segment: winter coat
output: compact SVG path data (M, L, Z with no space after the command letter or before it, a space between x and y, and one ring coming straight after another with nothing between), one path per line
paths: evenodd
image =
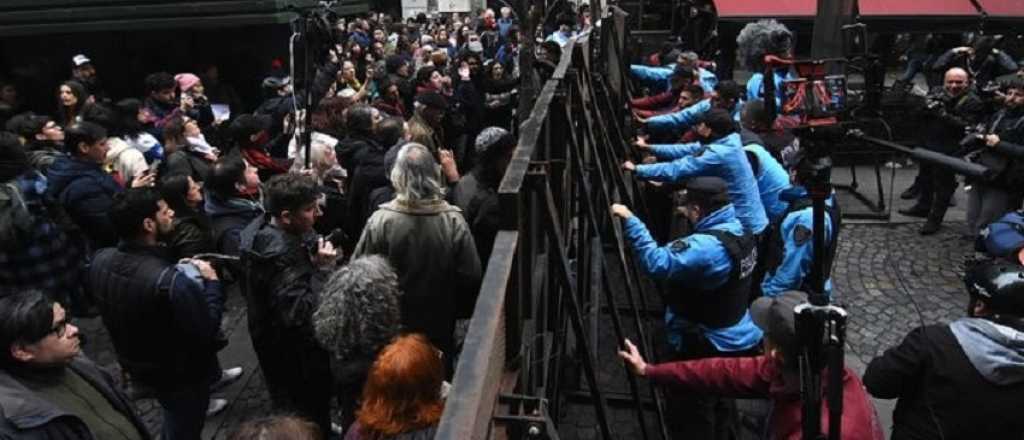
M80 289L80 271L82 264L81 250L55 219L57 212L44 198L48 183L39 172L32 170L8 182L0 183L0 297L30 288L42 289L52 297L66 302L69 294Z
M745 153L738 133L733 133L706 145L695 143L672 145L651 145L651 152L661 160L673 160L669 162L636 166L635 176L640 179L668 182L678 182L692 177L703 176L713 176L722 178L727 182L730 199L735 207L737 216L747 231L756 234L762 233L769 223L754 174Z
M773 406L769 421L769 438L780 440L801 440L802 401L799 392L799 379L796 373L789 373L783 370L781 364L767 356L732 358L713 358L649 365L645 371L650 380L660 385L681 390L688 393L714 394L735 398L771 399ZM872 404L855 373L846 368L843 374L843 415L841 431L843 440L885 440L884 435ZM828 410L822 389L821 427L828 427Z
M984 103L971 90L958 97L951 97L941 88L937 88L927 97L930 108L925 108L922 114L924 119L920 129L923 136L924 147L930 150L946 154L952 154L959 149L959 142L964 136L966 128L978 122L984 110Z
M63 151L63 145L50 141L45 141L33 140L26 145L26 153L30 165L41 173L46 174L50 166L55 162L57 158L66 155Z
M481 277L481 267L473 237L460 209L440 200L414 205L395 200L381 206L370 218L353 253L353 259L363 255L377 254L387 257L399 276L399 284L404 294L401 300L403 325L407 331L425 333L434 345L449 354L454 348L453 332L456 318L468 318L479 290Z
M214 252L211 223L204 215L190 210L175 210L174 230L166 242L176 258L189 258L199 253Z
M181 386L212 382L210 376L220 344L219 332L224 310L224 296L220 280L203 280L193 265L176 265L176 260L166 247L123 241L115 248L101 249L95 254L87 276L87 283L96 300L117 354L119 364L137 381L160 390L176 389Z
M17 378L6 371L0 369L0 438L15 440L98 440L79 417L36 395L21 383ZM152 438L144 423L137 414L132 403L120 389L109 373L99 367L83 355L77 355L67 367L78 374L110 402L113 408L125 416L137 429L143 440Z
M50 168L47 175L49 186L47 190L47 198L61 205L73 221L89 240L93 250L116 245L118 238L118 234L108 215L113 203L113 196L124 190L99 164L67 156L57 159Z
M479 257L482 264L486 265L493 249L495 237L501 225L503 216L499 202L497 190L501 178L488 178L482 169L477 168L461 179L454 188L451 197L452 202L461 209L472 233Z
M240 197L235 197L225 200L215 194L207 193L204 206L204 211L211 221L213 245L218 252L230 255L239 255L240 233L249 223L265 212L259 201Z
M368 136L355 134L340 141L335 147L338 159L339 165L347 171L350 177L347 181L346 195L348 200L348 214L344 228L348 234L355 237L360 234L367 217L365 216L370 192L379 187L389 185L386 174L387 170L385 166L384 159L387 150L379 145L376 141Z
M208 160L196 153L180 149L168 155L165 162L160 171L159 178L162 179L177 175L181 175L190 176L194 182L204 182L212 164Z
M270 214L264 214L251 222L241 233L240 251L243 274L241 289L247 303L248 323L253 344L272 398L277 405L282 395L306 401L319 400L317 396L329 396L332 380L329 365L329 354L315 340L312 317L320 302L319 296L328 274L313 264L310 253L315 248L316 234L312 233L300 237L272 226Z
M1024 418L1020 418L1020 408L1024 407L1024 332L981 318L962 318L948 325L930 325L913 329L898 346L889 349L869 363L863 378L868 391L875 397L886 399L899 398L893 414L892 440L917 439L1019 439L1024 431Z

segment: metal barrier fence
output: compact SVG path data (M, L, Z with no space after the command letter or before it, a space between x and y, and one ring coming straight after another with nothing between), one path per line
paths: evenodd
M628 248L623 243L621 227L607 207L618 200L643 213L645 208L635 182L628 180L618 166L631 153L622 128L628 121L621 104L629 94L623 45L626 40L625 14L614 9L604 17L600 35L585 33L569 42L552 77L542 84L528 118L519 126L519 143L498 192L505 221L494 245L437 434L437 439L558 438L556 425L565 396L567 365L577 365L598 419L598 431L603 439L614 438L614 428L609 422L607 402L595 370L597 329L606 313L620 342L627 330L636 337L646 357L653 358L645 317L648 297ZM660 395L651 387L647 395L652 401L659 432L649 432L641 385L629 373L629 397L645 439L666 438ZM622 313L628 313L635 328L625 329ZM611 264L619 276L611 278ZM627 305L616 304L625 295Z

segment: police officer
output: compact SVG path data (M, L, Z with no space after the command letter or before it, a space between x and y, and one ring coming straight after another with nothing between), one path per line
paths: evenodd
M813 234L813 213L812 202L805 186L815 174L829 166L827 159L804 156L794 157L795 165L790 173L793 186L780 193L780 200L788 204L785 211L773 224L772 232L765 247L766 254L764 258L766 276L761 285L761 290L764 296L775 296L790 290L809 292L815 290L809 284L808 278L814 259L812 238ZM826 245L824 272L828 276L834 258L840 226L840 216L838 204L831 194L826 200L825 229L825 247ZM831 282L826 278L825 293L831 292Z
M685 214L695 225L693 234L675 240L664 246L658 245L642 221L623 205L611 205L612 213L624 219L625 234L635 253L638 264L652 278L666 283L666 322L671 359L676 360L729 356L749 356L756 350L763 333L752 321L747 306L752 274L757 257L754 237L743 229L729 200L727 183L719 177L698 177L687 182L684 200ZM735 418L734 402L713 397L689 395L669 396L670 430L695 438L718 438L714 435L731 429Z
M968 269L964 280L969 293L968 316L947 324L938 324L918 327L911 331L900 344L870 362L862 379L869 393L878 398L898 399L893 416L892 439L1019 439L1024 431L1024 418L1020 417L1020 409L1024 404L1024 268L1018 264L1001 261L986 261Z
M646 165L635 165L629 160L622 165L625 170L634 172L638 179L666 182L676 182L699 176L715 176L724 179L728 186L729 197L735 205L736 214L745 231L757 235L761 234L769 224L754 174L743 148L736 124L731 115L725 110L716 108L707 112L696 126L696 131L701 141L697 143L670 145L648 145L643 142L637 142L638 147L650 150L658 159L673 161Z

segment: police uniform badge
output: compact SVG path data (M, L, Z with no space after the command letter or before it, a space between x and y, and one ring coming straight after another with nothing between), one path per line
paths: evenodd
M689 248L689 243L682 239L677 239L669 245L670 249L674 252L683 252Z

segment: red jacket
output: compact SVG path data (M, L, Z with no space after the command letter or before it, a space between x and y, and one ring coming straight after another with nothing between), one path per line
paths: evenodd
M779 363L766 356L739 358L711 358L647 366L646 374L651 380L662 385L677 387L690 391L740 398L770 398L774 405L769 423L772 439L783 440L800 440L802 436L801 429L801 402L797 375L784 377ZM874 409L859 378L847 368L844 373L842 440L885 440L884 435ZM821 422L823 431L827 432L828 422L827 404L823 401Z

